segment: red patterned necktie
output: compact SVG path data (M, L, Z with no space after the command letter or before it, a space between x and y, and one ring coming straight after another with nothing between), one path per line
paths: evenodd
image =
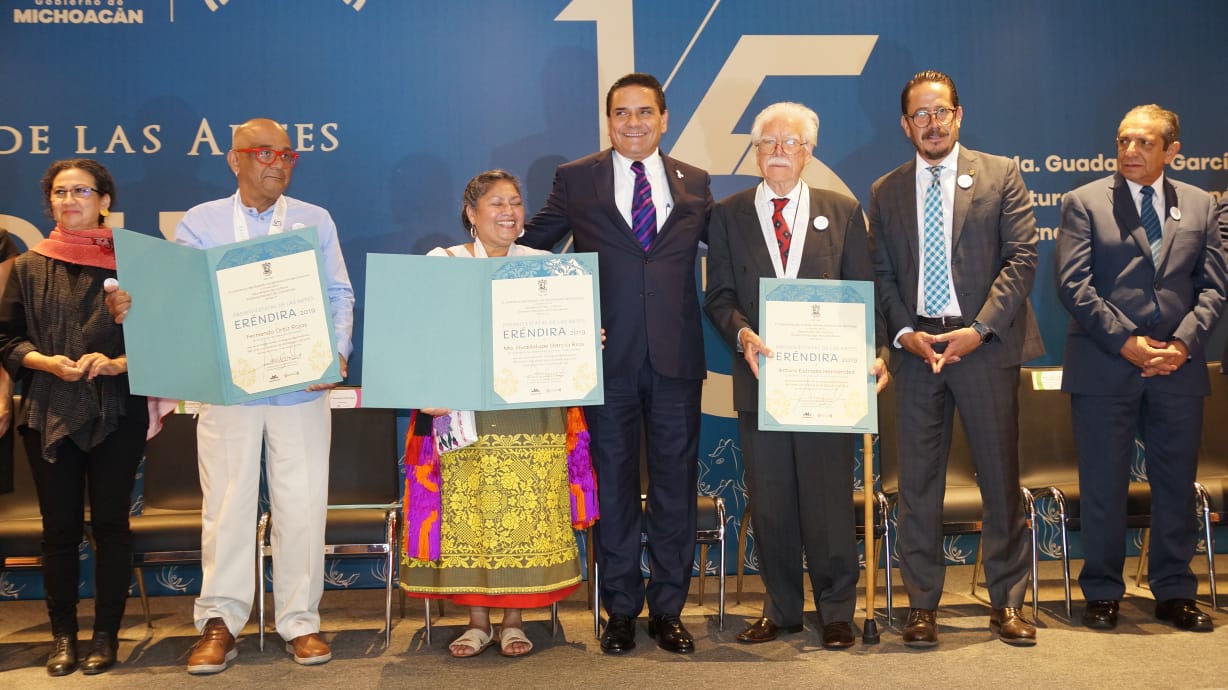
M789 198L773 198L772 202L775 208L772 217L772 223L775 230L781 260L782 268L787 266L788 257L791 241L792 234L788 224L783 217L782 212L789 202Z

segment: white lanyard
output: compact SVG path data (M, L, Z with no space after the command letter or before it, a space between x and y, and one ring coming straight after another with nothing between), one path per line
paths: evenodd
M240 200L240 195L235 193L233 209L233 223L236 242L247 240L250 236L246 215ZM279 197L275 204L269 228L269 235L278 234L283 231L287 207L284 195Z

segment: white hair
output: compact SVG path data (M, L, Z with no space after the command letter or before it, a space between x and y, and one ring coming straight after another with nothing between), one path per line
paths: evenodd
M819 118L813 110L799 103L793 102L778 102L765 107L754 119L751 132L751 142L756 145L761 141L763 128L768 122L777 118L784 118L795 119L801 122L803 130L800 134L811 151L816 144L819 126Z

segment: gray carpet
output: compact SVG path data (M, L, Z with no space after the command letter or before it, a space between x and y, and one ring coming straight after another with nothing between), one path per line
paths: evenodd
M637 649L621 658L604 656L592 634L592 617L582 592L560 605L560 634L551 638L548 610L529 612L526 631L536 647L530 657L505 659L493 648L473 659L451 659L446 646L466 622L464 611L451 607L436 624L432 645L425 644L421 601L410 600L403 620L394 609L392 646L383 648L382 591L327 591L322 604L323 628L333 647L334 659L326 665L307 668L294 664L273 632L262 653L258 648L255 624L249 625L239 643L239 656L230 670L212 677L191 677L183 669L196 633L190 624L191 597L154 598L152 628L145 628L138 599L132 599L121 635L120 664L104 676L49 678L41 666L49 649L49 631L42 602L0 602L0 688L167 688L190 687L357 688L581 688L710 686L715 687L923 687L984 688L1020 683L1030 687L1157 688L1228 688L1228 611L1213 612L1220 627L1210 634L1183 633L1153 619L1150 592L1131 587L1122 606L1120 627L1113 633L1090 632L1065 619L1059 563L1043 565L1039 643L1035 648L1013 648L1001 643L988 631L984 588L970 596L971 567L950 567L940 615L940 646L932 650L906 649L880 613L881 644L838 652L821 649L810 613L805 632L760 645L741 645L733 638L762 606L762 587L757 577L748 577L741 604L735 603L734 578L730 577L725 631L718 630L713 579L701 606L695 584L683 620L696 637L697 653L685 657L657 650L641 622ZM82 628L89 630L90 601L82 605ZM1221 601L1228 609L1228 583L1220 578ZM1210 605L1206 576L1202 574L1204 610ZM897 626L907 597L897 593ZM1220 556L1217 567L1228 568L1228 557ZM1075 585L1076 617L1082 608Z

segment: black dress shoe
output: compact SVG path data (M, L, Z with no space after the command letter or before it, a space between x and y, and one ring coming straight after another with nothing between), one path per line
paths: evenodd
M635 620L632 616L618 615L611 615L601 639L600 647L605 654L622 654L635 648Z
M849 622L842 622L825 623L822 633L822 647L829 649L845 649L853 646L855 640L852 628Z
M694 652L694 640L689 632L681 622L678 616L650 616L648 631L650 636L657 640L658 646L667 651L680 654L688 654Z
M70 635L55 635L53 642L53 650L46 662L46 669L48 674L54 677L65 676L76 670L78 663L77 645L78 641L76 634Z
M927 609L911 608L902 635L903 641L906 646L920 648L935 647L938 643L936 620L936 611Z
M81 665L83 674L92 675L103 673L114 665L117 659L118 640L116 634L105 632L95 632L92 639L90 652Z
M1117 627L1119 607L1119 602L1115 600L1088 600L1082 618L1083 625L1091 629L1106 630L1111 630Z
M776 639L779 633L796 633L801 632L803 628L802 624L798 624L786 626L778 626L770 618L762 617L736 636L737 641L750 644L766 642Z
M1155 611L1156 618L1163 621L1169 621L1179 629L1197 632L1211 632L1214 626L1211 617L1199 609L1193 600L1185 599L1171 599L1158 602Z

